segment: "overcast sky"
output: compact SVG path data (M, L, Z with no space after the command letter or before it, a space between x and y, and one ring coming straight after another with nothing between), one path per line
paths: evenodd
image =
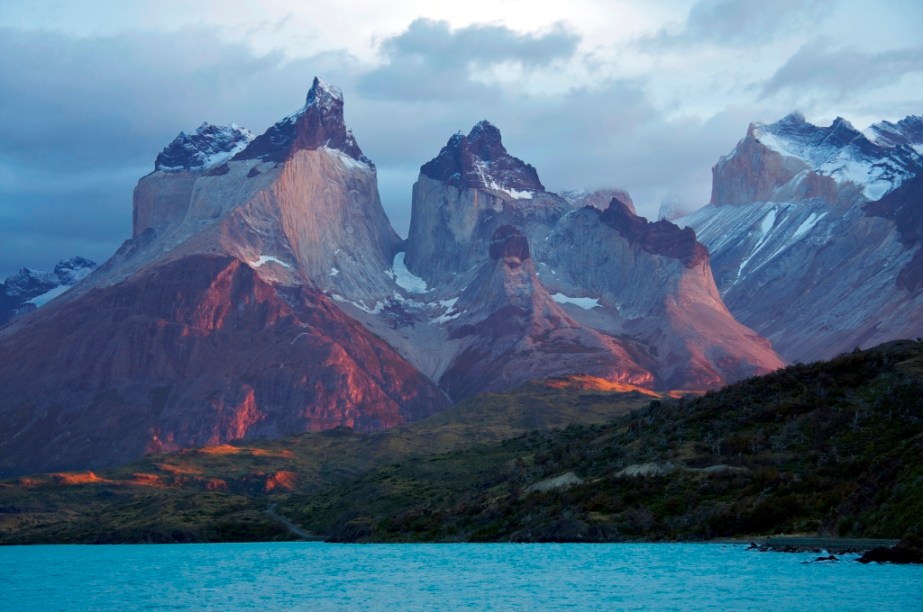
M131 232L131 191L139 178L152 170L155 156L181 130L193 131L201 122L236 123L259 133L301 105L315 74L344 89L346 119L364 152L377 164L383 204L397 231L406 236L412 185L422 164L435 156L451 135L487 118L501 129L508 151L534 165L547 189L619 187L630 191L640 213L653 218L665 198L692 210L708 202L712 165L744 136L749 121L773 122L795 108L820 125L842 115L861 130L873 122L923 112L923 3L918 0L698 0L571 0L566 3L501 0L442 3L431 0L390 3L355 0L263 1L0 0L0 280L22 266L50 269L58 259L80 254L103 262Z

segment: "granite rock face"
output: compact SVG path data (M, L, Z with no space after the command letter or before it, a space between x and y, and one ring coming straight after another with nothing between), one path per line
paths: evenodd
M4 354L18 355L0 366L0 409L5 428L0 436L0 476L36 471L96 468L118 464L150 452L217 444L240 439L266 439L342 426L364 431L386 428L427 416L447 405L441 392L393 349L343 313L325 294L307 286L280 287L269 283L249 264L228 256L193 255L145 270L120 283L90 290L77 299L45 308L24 319L18 333L0 338Z
M752 124L743 140L715 166L712 203L676 222L692 228L710 251L713 272L727 306L739 320L768 338L785 359L807 361L829 358L858 346L873 346L888 340L923 335L923 293L921 247L923 240L920 172L923 167L923 119L913 116L894 124L883 122L862 133L840 118L827 127L815 127L794 113L771 125Z

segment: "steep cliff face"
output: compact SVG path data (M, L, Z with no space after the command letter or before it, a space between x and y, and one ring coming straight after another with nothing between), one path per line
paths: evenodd
M467 282L474 271L487 260L491 237L499 226L508 225L521 228L531 244L542 238L559 217L572 208L559 196L545 191L534 168L509 154L503 145L499 130L489 122L483 121L474 126L468 135L455 134L435 158L421 167L420 175L413 188L411 221L406 248L406 266L431 284L454 283L460 275Z
M488 250L489 256L474 279L458 298L454 306L460 315L448 324L450 338L459 341L458 352L439 382L453 398L464 398L478 392L508 389L529 380L576 373L584 373L614 381L651 387L654 383L650 362L643 367L636 361L647 356L630 343L625 346L616 338L579 324L557 304L536 276L527 239L515 227L500 226L494 233ZM631 357L630 350L635 350L639 355Z
M742 322L769 338L786 359L806 361L828 358L855 347L875 345L891 339L923 334L923 293L916 280L920 248L918 207L919 173L923 165L919 118L910 117L896 124L884 123L873 126L864 135L840 118L827 127L813 126L795 113L772 125L753 124L732 153L720 159L714 170L712 203L676 222L691 227L709 249L716 281L730 310Z
M124 280L125 275L149 264L151 259L220 252L254 263L267 278L290 285L310 281L315 287L341 295L352 301L372 303L394 291L383 271L389 268L400 242L381 206L374 165L362 153L351 132L344 125L342 92L316 78L301 109L279 122L238 152L239 147L214 155L188 170L198 159L183 162L172 143L157 160L169 154L180 170L158 170L140 180L134 194L134 244L126 245L122 252L138 252L112 268L113 280ZM229 145L200 142L198 149L225 150ZM230 128L216 128L218 134L226 134Z

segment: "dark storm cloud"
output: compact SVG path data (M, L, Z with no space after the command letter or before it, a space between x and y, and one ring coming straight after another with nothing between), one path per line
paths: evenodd
M801 0L774 0L770 2L751 0L702 0L692 7L685 22L679 31L663 30L653 37L645 39L643 43L659 47L682 46L704 42L736 46L749 46L762 44L782 34L789 34L794 29L803 29L811 27L811 19L821 15L835 4L833 0L808 3Z
M543 70L554 62L575 57L578 40L564 30L526 37L497 26L474 26L452 31L445 23L417 20L403 33L381 43L388 63L365 74L359 81L359 90L367 99L360 109L348 104L347 113L363 148L378 164L382 199L397 230L405 232L411 184L423 163L434 157L454 132L467 132L479 120L488 119L500 129L509 152L536 166L543 183L550 189L619 187L634 193L641 212L655 216L661 197L671 195L694 207L707 203L710 186L710 167L720 155L728 152L743 134L752 116L739 116L730 110L709 120L691 119L667 120L649 95L648 78L600 80L591 86L572 87L565 81L558 82L553 93L528 94L516 80L487 84L477 79L478 70L492 62L519 61L525 69Z
M370 97L409 100L452 98L462 91L469 93L473 90L488 96L493 89L473 79L477 71L511 62L526 69L548 66L556 61L569 59L575 54L580 38L561 25L557 25L549 31L541 34L520 34L504 26L478 24L452 30L447 22L424 19L417 19L400 35L386 39L379 47L387 61L384 66L366 75L361 82L361 92Z
M832 47L828 41L814 41L803 46L782 65L764 84L761 91L763 97L771 96L787 90L822 92L834 99L841 99L851 94L863 94L869 90L895 84L905 75L913 73L923 73L923 45L907 48L874 53L851 47Z
M216 123L236 122L259 132L300 105L315 72L349 75L350 57L333 54L287 63L278 55L255 56L245 46L224 43L208 29L192 28L172 33L133 32L107 37L76 38L45 31L0 30L0 123L5 127L0 143L0 281L22 265L49 269L58 259L80 254L102 262L130 233L132 188L140 176L152 170L155 156L180 130L194 130L204 119Z

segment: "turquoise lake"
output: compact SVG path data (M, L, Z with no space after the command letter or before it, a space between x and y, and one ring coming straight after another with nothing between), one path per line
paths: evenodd
M860 565L851 554L836 562L814 563L815 554L754 552L741 545L699 544L516 545L512 544L344 545L317 543L253 543L249 544L75 546L21 546L0 548L0 608L5 612L16 610L421 610L470 609L523 610L584 609L739 610L923 610L923 566Z

